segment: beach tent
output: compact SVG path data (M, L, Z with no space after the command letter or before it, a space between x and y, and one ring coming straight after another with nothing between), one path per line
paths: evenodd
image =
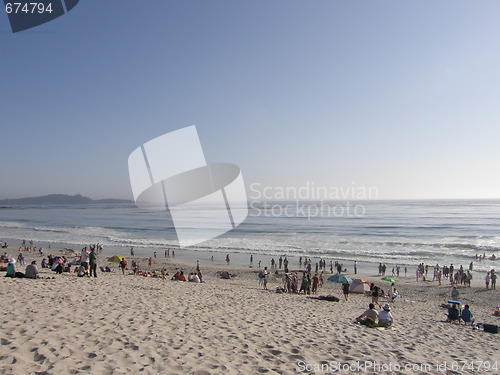
M349 289L350 293L369 294L370 294L370 285L367 281L359 279L354 279Z
M122 261L124 257L122 256L115 255L113 256L109 258L108 257L108 262L120 262Z

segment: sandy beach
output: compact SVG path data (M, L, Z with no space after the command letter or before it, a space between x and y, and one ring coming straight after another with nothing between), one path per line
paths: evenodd
M0 292L3 303L0 334L0 369L2 374L208 374L321 374L344 373L431 374L500 373L500 335L472 329L468 326L445 322L446 309L440 306L450 298L450 283L416 282L414 277L396 278L398 290L402 296L391 303L395 324L390 330L369 328L352 322L365 310L371 300L368 296L351 294L345 302L339 285L327 281L317 295L332 294L340 298L339 302L313 300L304 295L275 293L276 287L281 286L283 272L270 278L269 290L263 290L258 281L256 268L201 263L204 283L199 284L128 275L123 277L116 263L109 263L105 260L110 254L99 255L99 266L111 265L112 273L99 273L97 278L78 278L75 273L58 275L44 268L41 275L49 279L16 279L0 277ZM486 290L482 279L475 278L470 288L459 287L461 301L470 305L477 323L500 324L500 319L491 313L500 303L499 290ZM154 268L166 267L170 275L181 269L188 273L195 271L196 263L187 259L155 259ZM389 283L380 280L374 267L373 273L357 276L388 289ZM41 261L40 255L24 252L27 263L34 259ZM219 278L220 270L237 275L229 280ZM6 253L17 258L18 249L9 248ZM147 265L147 259L141 258L141 265ZM52 248L52 254L58 255L62 253Z

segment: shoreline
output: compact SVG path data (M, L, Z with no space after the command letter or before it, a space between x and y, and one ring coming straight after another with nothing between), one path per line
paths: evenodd
M252 268L257 268L260 260L262 268L266 266L270 267L273 257L277 265L280 256L276 256L254 253L232 252L228 250L220 251L215 250L211 251L172 247L170 249L171 253L170 257L164 257L165 248L141 247L134 247L134 253L136 257L148 258L153 256L155 251L157 254L157 259L183 259L196 262L196 260L217 265L226 265L225 257L229 253L232 266L250 267L250 256L253 255L253 261ZM65 248L70 249L79 254L82 248L89 245L83 244L79 247L69 243L38 241L33 244L38 248L42 245L47 256L54 247L58 249ZM404 268L407 267L407 273L406 278L415 278L416 265L411 264L384 262L387 267L385 276L392 277L392 268L400 265L400 276L403 277L404 273ZM124 246L108 246L104 243L103 254L109 257L116 255L130 257L130 247ZM374 276L378 276L378 263L374 262L357 261L357 266L358 274L369 274ZM326 264L325 273L330 274L330 258L323 257L309 257L312 262L313 273L315 269L315 263L322 259L326 260ZM299 256L283 254L289 260L291 268L300 268ZM354 276L354 260L342 263L347 272L342 272ZM20 245L22 240L6 238L1 241L7 241L9 248L19 249L19 246L12 246L17 241ZM473 269L473 275L479 275L482 280L488 271ZM497 268L490 268L489 270L494 269L498 272L500 268L500 259L499 259ZM429 264L429 276L432 276L432 264ZM469 264L463 264L464 270L468 269ZM460 264L455 264L455 269L459 268ZM175 258L172 255L172 250L175 251ZM474 261L474 266L477 266L477 261ZM331 261L335 264L335 259ZM444 263L439 265L443 267ZM334 273L336 273L334 264Z

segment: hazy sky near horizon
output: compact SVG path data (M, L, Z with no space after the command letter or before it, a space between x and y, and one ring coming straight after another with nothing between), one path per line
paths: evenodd
M130 153L145 142L176 129L196 124L207 161L234 163L240 167L247 186L255 182L264 186L303 186L311 182L318 187L377 187L381 199L474 198L500 198L500 1L306 1L180 1L82 0L70 13L36 28L12 35L5 12L0 13L1 68L0 91L1 134L0 199L58 193L81 194L95 198L132 198L127 161Z

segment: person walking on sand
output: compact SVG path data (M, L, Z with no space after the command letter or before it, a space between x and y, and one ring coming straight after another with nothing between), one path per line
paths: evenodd
M230 257L228 253L226 256L226 262L228 266L230 263Z
M150 270L152 266L152 258L150 257L148 261L148 266Z

